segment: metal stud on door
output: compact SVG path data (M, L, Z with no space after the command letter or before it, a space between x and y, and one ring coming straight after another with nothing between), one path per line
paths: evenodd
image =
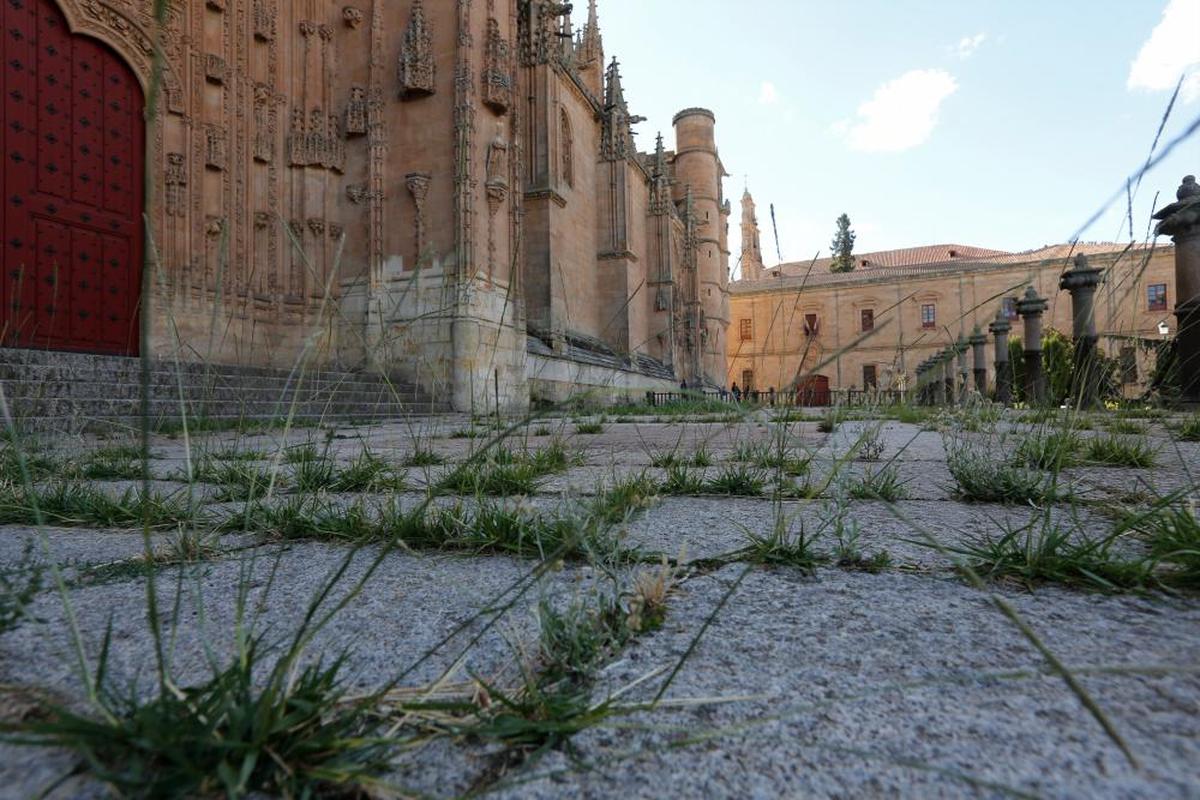
M139 351L138 318L143 246L143 214L144 100L136 76L119 55L97 40L72 34L54 0L6 0L0 6L0 60L4 65L0 86L0 145L3 149L3 221L0 236L3 271L0 282L0 341L3 345L131 355Z

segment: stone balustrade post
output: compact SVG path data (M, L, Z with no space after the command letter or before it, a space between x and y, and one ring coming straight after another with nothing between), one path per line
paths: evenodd
M1155 234L1171 236L1175 246L1175 269L1176 303L1175 312L1178 322L1178 330L1175 341L1177 365L1182 400L1189 404L1200 404L1200 188L1194 176L1185 176L1177 192L1177 201L1156 213L1153 217L1160 221Z
M989 331L995 338L996 400L1004 405L1010 405L1012 401L1012 370L1009 358L1009 346L1008 339L1012 326L1001 308L997 313L995 320L989 324Z
M1079 407L1090 408L1098 402L1100 377L1097 350L1098 339L1094 315L1094 300L1096 289L1101 280L1102 270L1090 266L1086 255L1081 254L1075 257L1074 266L1060 277L1060 289L1070 292L1072 300L1074 353L1074 361L1071 388L1072 399Z
M972 359L975 388L982 398L987 396L987 379L986 350L987 338L982 332L980 327L976 325L971 336L968 341L972 349Z
M1026 401L1031 405L1044 405L1046 401L1046 383L1042 361L1043 314L1048 307L1048 301L1038 296L1035 288L1031 285L1017 305L1017 310L1023 321L1024 333L1025 377L1025 389Z

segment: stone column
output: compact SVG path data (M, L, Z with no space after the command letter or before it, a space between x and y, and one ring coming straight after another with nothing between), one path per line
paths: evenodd
M961 333L954 347L958 363L958 399L960 403L965 403L969 394L970 384L967 356L968 352L968 342L965 336Z
M1025 393L1027 402L1031 405L1043 405L1046 401L1046 385L1042 362L1042 334L1043 328L1042 317L1049 303L1038 295L1031 285L1017 305L1018 314L1023 318L1025 366Z
M969 343L972 349L972 358L975 386L976 391L983 397L987 397L987 379L986 350L987 338L982 332L980 327L976 325L970 338Z
M1008 405L1012 403L1012 371L1009 359L1009 346L1008 339L1012 326L1004 314L1003 310L999 310L993 322L989 324L989 330L995 338L996 399L999 402Z
M1200 404L1200 188L1194 176L1185 176L1177 194L1177 202L1164 208L1153 216L1160 221L1155 235L1170 235L1175 245L1175 281L1177 302L1175 312L1179 324L1175 342L1177 365L1182 401L1191 404Z
M1095 405L1099 398L1099 367L1097 357L1097 335L1094 316L1094 299L1096 288L1100 282L1102 270L1091 267L1086 256L1082 254L1075 257L1074 266L1060 277L1060 289L1071 293L1073 316L1074 362L1071 389L1071 397L1080 407L1089 408Z
M931 358L931 362L930 377L932 389L932 394L931 401L933 405L938 406L945 404L946 394L946 386L943 373L942 363L942 353Z
M954 351L952 347L948 347L942 353L941 357L943 368L943 374L945 386L945 404L950 405L955 405L957 397L954 362L955 356Z

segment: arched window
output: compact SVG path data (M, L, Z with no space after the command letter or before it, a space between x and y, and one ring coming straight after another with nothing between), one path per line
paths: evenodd
M561 140L562 174L564 182L570 187L574 188L574 144L571 124L565 108L561 113Z

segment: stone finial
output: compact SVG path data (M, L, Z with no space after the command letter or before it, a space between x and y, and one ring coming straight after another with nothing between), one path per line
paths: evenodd
M973 346L981 346L986 344L987 339L980 326L977 324L974 328L972 333L968 341Z
M1012 325L1002 308L997 311L995 319L989 325L989 330L993 335L1000 334L1008 334L1012 329Z
M1181 185L1178 189L1176 196L1178 201L1183 201L1195 197L1200 196L1200 187L1194 175L1189 175L1184 177Z
M1094 287L1100 283L1101 269L1091 267L1088 257L1084 254L1077 254L1071 268L1062 274L1060 278L1060 289L1066 291L1072 291L1077 289Z
M1023 317L1041 315L1048 307L1048 301L1038 296L1035 288L1031 285L1027 289L1023 297L1018 301L1017 306L1018 313Z
M1156 235L1179 236L1190 236L1200 224L1200 186L1193 175L1187 175L1183 180L1176 194L1177 201L1163 208L1154 214L1153 218L1160 221L1155 231Z

